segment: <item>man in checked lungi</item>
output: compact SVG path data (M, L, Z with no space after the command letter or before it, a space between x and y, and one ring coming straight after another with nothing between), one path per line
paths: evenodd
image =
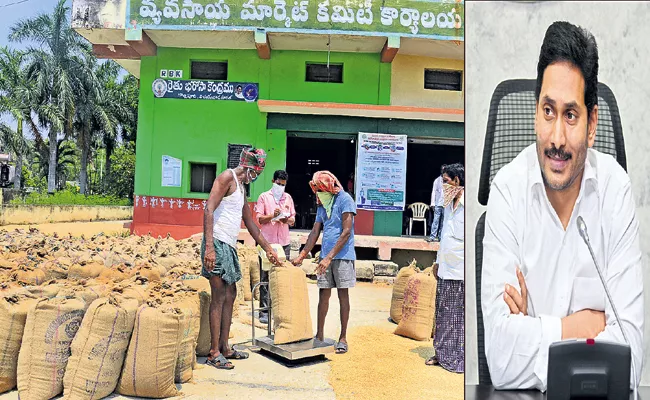
M448 371L460 373L464 372L464 305L465 299L464 276L464 167L461 163L448 165L443 175L444 213L443 225L440 244L436 262L434 266L434 273L438 280L436 298L436 314L434 342L435 355L426 361L426 365L439 365Z

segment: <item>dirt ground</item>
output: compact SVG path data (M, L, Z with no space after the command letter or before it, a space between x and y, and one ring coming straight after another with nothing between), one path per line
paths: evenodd
M348 332L349 353L342 355L330 354L323 360L295 366L285 365L282 361L249 349L250 359L234 361L235 369L230 371L218 370L202 365L194 373L193 382L177 386L182 393L181 399L278 399L287 400L378 399L440 399L449 400L462 399L464 390L464 374L449 373L440 367L425 366L425 360L433 354L431 340L420 342L394 335L395 324L388 321L392 286L360 282L350 291L351 305L351 314ZM123 222L99 222L93 223L51 224L37 226L42 232L91 236L99 232L124 232ZM250 302L241 309L241 319L233 323L234 338L229 343L244 346L250 345L251 332L250 319ZM324 333L327 338L338 339L340 330L338 298L333 291ZM318 289L312 281L309 290L312 321L316 324ZM0 399L18 399L17 392L0 395ZM256 336L266 335L266 329L256 328ZM113 395L110 399L130 399L124 396ZM199 358L199 364L206 360Z

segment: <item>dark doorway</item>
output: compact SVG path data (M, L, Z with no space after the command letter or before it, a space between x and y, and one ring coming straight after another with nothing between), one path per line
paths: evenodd
M430 205L433 183L440 173L440 169L443 164L464 163L464 146L460 146L433 144L429 144L425 142L413 142L409 140L407 151L407 166L406 199L407 210L404 214L404 219L403 234L407 233L408 222L411 215L408 205L418 202L422 202ZM414 222L412 235L415 236L425 234L422 222ZM427 233L429 233L431 217L428 212Z
M322 170L327 170L333 173L347 190L350 175L354 172L356 160L356 138L351 135L327 134L309 134L309 138L299 133L288 133L287 138L287 151L286 168L289 178L286 191L293 197L297 213L295 229L311 229L315 220L316 210L316 203L315 196L310 188L309 183L315 172Z

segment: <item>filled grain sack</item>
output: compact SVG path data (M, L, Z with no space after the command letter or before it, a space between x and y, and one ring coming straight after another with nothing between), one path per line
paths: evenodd
M284 344L313 338L313 330L311 317L307 284L307 279L302 269L294 266L289 262L285 262L281 267L271 267L269 279L275 332L274 339L274 344Z
M44 272L40 269L32 265L23 264L13 270L11 274L11 278L15 281L22 284L27 285L39 285L46 281L46 276Z
M24 293L20 294L15 293L10 295L5 295L0 297L0 326L4 327L0 331L0 347L2 351L0 358L0 393L8 391L16 387L18 354L20 349L27 315L29 310L38 300L32 296Z
M52 298L58 295L60 291L64 286L63 281L51 280L37 286L26 286L25 289L34 296L38 298Z
M260 262L259 257L251 257L249 268L250 276L251 289L260 282ZM259 300L259 288L252 293L255 300Z
M160 305L153 301L149 301L138 308L136 315L136 320L117 388L117 392L122 395L139 397L162 398L177 396L178 392L174 383L175 371L179 350L179 344L183 335L183 330L187 316L178 308L168 305Z
M404 292L408 281L410 277L419 272L415 259L413 260L410 265L400 269L394 282L392 293L390 313L390 317L393 322L399 323L402 317L402 309L404 298Z
M91 263L83 264L76 263L69 267L68 272L68 279L78 280L83 279L90 279L99 277L106 268L102 263Z
M40 269L44 272L46 280L61 279L67 279L68 275L68 271L69 265L62 263L57 260L50 260L45 262L40 265Z
M240 267L242 276L244 297L244 301L250 301L252 298L251 287L250 264L250 259L253 255L248 247L242 246L237 250Z
M211 299L211 290L209 281L204 277L197 275L183 275L180 280L183 284L188 286L197 290L197 294L200 304L200 328L195 351L198 356L208 356L211 346L211 335L209 319L209 311Z
M108 296L92 302L83 319L80 327L71 345L71 354L66 369L63 382L64 388L64 399L74 400L81 399L99 399L110 395L116 388L134 325L138 302L134 299L127 299L117 294L109 294Z
M136 266L133 271L135 275L138 275L146 278L150 281L160 281L162 276L166 275L167 271L163 268L146 263L136 263Z
M149 287L149 281L145 278L141 276L136 276L126 281L122 281L114 287L114 290L120 292L124 297L128 298L132 298L137 300L139 305L143 304L147 301L148 295L147 291Z
M82 299L66 297L56 297L52 299L41 299L37 301L28 313L21 347L18 358L17 381L19 398L26 400L46 400L58 395L63 391L63 379L70 351L70 346L79 328L87 305Z
M136 272L129 267L123 264L119 264L121 265L116 265L109 268L104 268L103 270L97 279L104 282L110 282L117 283L128 279L134 275Z
M416 273L409 278L404 293L404 299L401 319L395 331L395 334L421 341L430 339L435 315L435 301L437 282L431 273Z
M182 336L179 343L178 356L174 375L176 383L185 383L191 380L193 376L193 368L196 361L196 355L197 343L201 326L201 316L202 318L199 295L196 291L176 295L173 302L175 307L181 310L186 315L182 322Z

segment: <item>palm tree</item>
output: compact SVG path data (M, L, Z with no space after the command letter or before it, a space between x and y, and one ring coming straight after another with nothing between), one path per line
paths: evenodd
M9 40L19 42L35 42L39 47L29 47L26 52L28 59L27 78L34 81L38 92L36 111L40 125L49 129L48 180L48 192L53 193L56 188L57 146L59 133L63 133L65 138L71 137L72 133L76 94L81 92L84 82L91 74L82 56L90 52L89 45L70 28L68 21L69 8L65 4L66 0L59 0L52 14L42 14L19 22L12 27Z
M16 122L16 129L11 128L7 123L0 123L0 139L6 150L15 155L16 165L16 170L13 188L20 189L23 159L29 149L23 133L23 121L30 118L31 109L29 105L33 96L33 87L26 78L23 66L23 53L0 46L0 114L9 114Z
M71 176L70 170L74 168L77 157L76 149L73 142L63 139L58 139L56 143L56 167L55 172L57 183L56 190L64 188L66 179ZM40 176L44 176L48 174L49 168L49 142L45 140L45 146L38 148L34 155L34 160L35 166L38 171Z

